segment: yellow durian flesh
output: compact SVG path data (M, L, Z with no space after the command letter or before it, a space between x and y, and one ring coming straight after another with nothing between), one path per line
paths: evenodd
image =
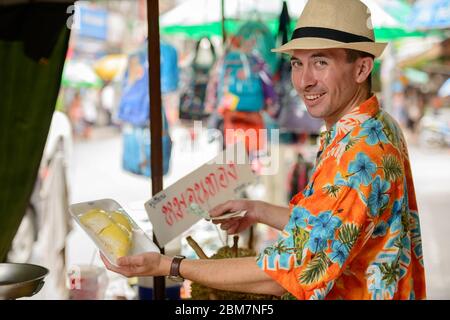
M125 230L130 234L132 234L132 226L130 220L123 214L117 211L114 211L110 213L110 216L113 221Z
M114 222L109 218L108 214L104 210L96 209L92 209L81 216L80 219L81 223L87 227L95 233L98 234L104 229L106 228Z
M104 229L99 235L99 237L106 247L109 252L113 254L117 258L122 257L127 255L131 247L131 238L128 232L124 230L116 224L112 224Z
M110 213L100 209L91 209L80 217L80 222L97 235L97 237L104 245L107 251L115 257L118 258L127 255L132 245L132 228L131 223L128 218L119 212L115 211Z

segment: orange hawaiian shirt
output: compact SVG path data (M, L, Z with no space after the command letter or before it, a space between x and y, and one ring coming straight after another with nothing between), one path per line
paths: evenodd
M386 112L380 109L377 98L373 96L338 121L330 130L321 135L320 147L314 170L306 188L291 200L290 220L275 243L261 251L257 259L257 265L288 291L290 296L299 299L425 299L426 293L419 218L406 142L398 125Z

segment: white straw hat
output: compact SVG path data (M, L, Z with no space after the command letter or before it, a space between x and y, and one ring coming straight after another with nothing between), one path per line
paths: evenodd
M374 42L375 40L370 11L365 4L358 0L309 0L306 4L302 13L298 20L291 39L292 40L278 48L271 50L274 52L286 53L292 55L294 50L299 49L318 49L341 48L351 49L366 52L378 57L383 53L387 43Z

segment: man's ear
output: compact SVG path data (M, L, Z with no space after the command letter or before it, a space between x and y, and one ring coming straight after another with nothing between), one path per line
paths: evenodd
M370 57L362 57L364 58L359 58L356 62L355 78L356 82L360 84L365 82L366 80L370 75L374 67L374 60Z

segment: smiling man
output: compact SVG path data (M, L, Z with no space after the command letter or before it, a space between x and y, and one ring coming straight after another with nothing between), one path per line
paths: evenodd
M292 298L301 299L422 299L426 298L419 217L406 143L398 126L390 116L380 108L378 100L371 92L370 76L373 69L374 59L382 54L386 44L375 42L369 9L358 0L308 0L290 41L274 51L292 55L292 81L299 95L303 99L310 114L325 121L327 129L321 136L320 146L312 176L306 188L292 199L289 208L278 207L264 202L240 200L227 202L213 209L209 214L215 217L231 211L247 210L245 217L224 220L220 226L230 234L241 232L254 223L263 223L282 231L276 243L263 249L256 260L252 258L213 260L191 260L180 257L173 258L154 253L119 259L119 267L113 266L104 260L109 269L128 276L169 275L186 278L204 285L225 290L281 295L285 293Z

